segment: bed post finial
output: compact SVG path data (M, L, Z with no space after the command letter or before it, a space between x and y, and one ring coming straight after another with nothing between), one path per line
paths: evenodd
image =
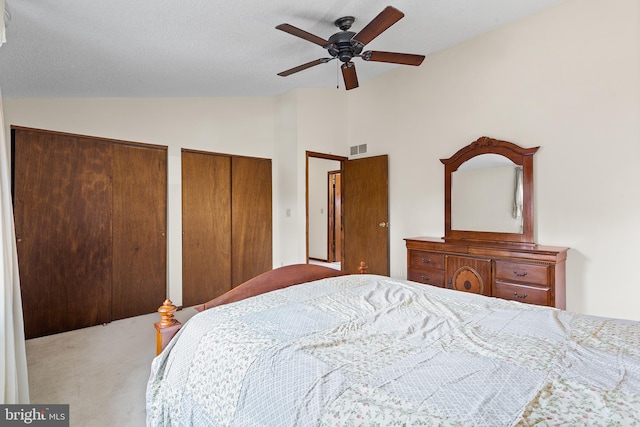
M358 269L360 274L365 274L368 268L365 262L363 261L361 261Z
M178 332L182 325L180 322L173 318L177 308L170 299L166 299L161 307L159 307L157 311L161 316L161 320L155 323L154 326L156 330L156 355L160 354L174 335Z
M170 299L166 299L161 307L159 307L157 311L160 313L161 319L158 323L160 327L165 327L173 325L177 322L174 318L174 315L177 308Z

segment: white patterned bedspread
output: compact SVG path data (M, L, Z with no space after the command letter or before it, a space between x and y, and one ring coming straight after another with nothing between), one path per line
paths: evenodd
M154 360L147 390L147 424L151 426L373 426L459 425L470 426L587 425L640 425L640 322L588 317L554 309L501 300L372 275L353 275L306 283L204 311L190 319L164 352Z

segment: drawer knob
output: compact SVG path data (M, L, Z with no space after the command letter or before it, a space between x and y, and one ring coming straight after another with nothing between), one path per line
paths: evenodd
M430 258L422 258L422 263L425 264L429 264L431 262Z
M422 273L421 276L421 280L425 281L429 281L430 280L430 276L426 276L426 278Z
M514 292L514 296L519 299L525 299L528 295L525 293L521 295L520 295L516 292L518 291Z
M525 277L527 274L527 272L525 271L521 273L517 272L519 271L514 270L513 272L515 276L520 277Z

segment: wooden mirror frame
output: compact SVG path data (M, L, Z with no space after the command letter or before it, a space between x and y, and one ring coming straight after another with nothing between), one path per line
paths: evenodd
M512 143L483 136L457 152L448 159L439 159L445 165L445 240L476 240L480 242L489 242L534 244L533 215L533 156L540 147L524 148ZM523 172L523 233L494 232L459 230L452 230L451 212L452 198L452 174L466 161L481 154L498 154L508 158L516 165L522 166Z

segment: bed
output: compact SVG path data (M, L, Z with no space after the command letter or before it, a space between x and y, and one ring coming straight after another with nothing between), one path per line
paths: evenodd
M576 425L640 425L640 322L577 315L561 310L509 301L370 274L344 275L333 272L330 276L300 283L272 284L253 292L244 292L248 297L225 297L220 305L215 300L189 320L153 362L146 396L147 426L369 426L458 425L481 426Z

